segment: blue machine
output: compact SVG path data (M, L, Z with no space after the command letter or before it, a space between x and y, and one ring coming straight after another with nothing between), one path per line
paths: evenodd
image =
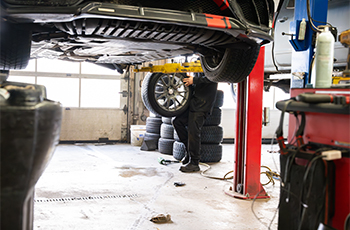
M292 75L291 84L291 88L305 88L309 80L309 71L313 55L314 55L314 49L313 38L315 33L312 29L308 16L307 5L308 1L310 5L310 15L313 20L313 23L317 26L325 23L327 19L328 0L299 0L295 0L294 21L290 23L290 31L293 36L290 42L295 50L292 53L292 64L291 68ZM306 22L305 39L301 40L298 39L300 28L300 24L304 18Z

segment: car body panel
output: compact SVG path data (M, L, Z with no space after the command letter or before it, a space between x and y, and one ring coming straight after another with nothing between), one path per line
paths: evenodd
M245 25L240 21L234 18L217 15L199 13L195 13L161 9L144 7L111 4L111 3L92 2L84 5L69 7L42 7L38 9L34 8L20 7L6 8L6 14L11 15L11 19L20 23L27 22L36 23L59 22L67 22L76 20L82 18L97 18L144 21L162 23L175 23L179 25L188 25L198 27L209 27L219 29L230 29L224 31L235 36L239 34L245 34L249 33L249 36L257 39L257 43L265 39L269 41L274 40L270 34L270 28L265 27L264 30Z

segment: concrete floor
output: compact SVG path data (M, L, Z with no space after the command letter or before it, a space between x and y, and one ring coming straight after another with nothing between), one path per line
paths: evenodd
M172 156L161 154L155 151L141 151L139 147L126 144L104 145L85 144L83 145L58 145L49 165L36 185L35 196L34 229L53 230L152 230L227 230L236 229L241 230L252 229L256 230L265 229L271 224L271 229L277 229L278 214L276 212L279 196L279 181L274 186L270 184L264 187L271 199L251 201L237 199L225 194L233 180L218 180L206 178L197 172L188 174L179 172L180 163L175 163L165 166L158 163L157 157L174 160ZM207 175L222 177L233 168L234 144L223 144L223 161L211 165L211 169L206 172ZM279 154L268 152L279 148L275 145L262 145L262 164L277 172ZM150 217L157 214L171 214L171 221L167 223L157 224L150 221ZM187 184L182 187L175 187L173 182L183 182ZM261 182L267 181L266 176L261 176ZM201 171L205 170L206 166L201 166Z

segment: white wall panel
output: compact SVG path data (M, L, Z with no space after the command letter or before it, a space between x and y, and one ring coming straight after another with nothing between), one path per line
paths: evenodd
M222 109L222 120L220 126L224 127L223 128L224 134L224 139L227 138L235 138L236 120L236 110L234 109ZM267 125L269 126L263 126L262 131L262 138L273 138L276 130L279 124L280 117L281 111L277 110L270 110L270 124ZM289 114L285 114L283 130L284 130L284 137L287 138L288 130L288 128Z
M118 109L84 109L74 108L67 110L63 110L62 122L60 140L63 141L90 141L97 140L100 138L107 138L110 140L121 140L121 128L122 122L126 120L123 111Z

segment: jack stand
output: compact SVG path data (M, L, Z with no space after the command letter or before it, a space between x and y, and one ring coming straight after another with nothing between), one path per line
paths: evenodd
M236 135L235 140L234 180L232 185L225 193L236 198L245 199L265 199L270 198L262 186L260 181L261 153L262 121L262 104L264 76L264 56L265 48L261 47L259 55L256 63L248 78L244 82L238 83L237 106Z

